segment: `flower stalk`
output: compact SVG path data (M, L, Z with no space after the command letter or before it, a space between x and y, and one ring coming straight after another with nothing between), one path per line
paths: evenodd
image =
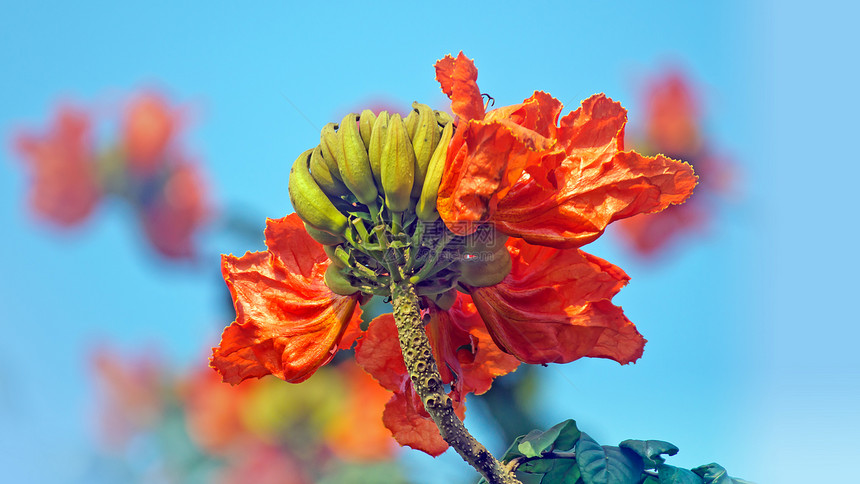
M405 364L414 388L431 417L438 427L444 440L458 452L462 458L484 476L490 484L519 484L520 482L509 469L502 464L479 442L470 434L454 411L451 398L445 393L441 377L426 334L420 311L419 300L414 287L407 279L391 285L393 312Z

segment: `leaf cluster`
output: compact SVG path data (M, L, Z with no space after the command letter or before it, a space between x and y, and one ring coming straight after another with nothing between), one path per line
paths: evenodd
M503 456L503 463L512 470L522 473L541 476L540 484L751 484L746 481L729 476L723 467L715 463L700 466L690 470L666 464L664 456L673 456L679 451L678 447L668 442L656 440L625 440L617 446L602 446L592 438L578 429L574 420L568 419L545 431L534 430L516 439ZM478 484L487 484L483 478Z

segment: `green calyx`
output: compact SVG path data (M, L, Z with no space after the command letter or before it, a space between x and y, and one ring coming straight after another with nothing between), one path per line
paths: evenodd
M406 280L415 285L416 292L441 308L450 308L456 298L456 289L497 284L510 272L511 260L504 243L506 238L486 225L467 237L456 236L447 228L436 210L436 200L454 127L451 116L415 102L408 116L365 110L360 115L348 113L339 124L330 123L323 128L318 146L302 154L293 166L289 180L290 197L310 236L323 245L332 262L325 274L325 282L333 292L341 295L390 296L391 284Z

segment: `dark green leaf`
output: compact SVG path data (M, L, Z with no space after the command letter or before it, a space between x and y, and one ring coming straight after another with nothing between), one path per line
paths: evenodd
M577 484L580 480L581 475L575 459L552 459L552 467L544 476L541 481L541 484Z
M575 451L584 484L638 484L644 467L641 457L634 452L617 447L601 446L586 434L582 433L575 446Z
M665 441L653 440L642 441L640 440L625 440L619 444L619 447L628 449L634 452L644 459L645 468L652 469L665 462L665 460L660 454L665 454L671 456L676 454L680 450L674 445Z
M650 475L643 480L641 484L660 484L660 482L658 478Z
M528 457L538 457L544 452L550 450L566 451L572 449L581 432L577 429L575 421L568 419L554 426L545 432L533 431L526 435L518 445L519 452Z
M691 470L703 479L704 484L733 484L733 480L728 475L725 469L721 466L715 463L710 463L712 464L704 465Z
M702 484L702 480L699 476L688 470L667 465L662 464L657 467L660 484Z
M556 459L548 458L544 458L540 459L532 460L521 465L515 470L535 474L542 474L548 472L553 466ZM576 462L572 459L566 459L569 460Z

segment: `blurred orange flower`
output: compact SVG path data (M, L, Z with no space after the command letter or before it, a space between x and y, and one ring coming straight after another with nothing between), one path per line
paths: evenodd
M629 279L620 268L577 249L601 235L609 223L637 214L658 211L687 199L697 183L691 166L660 155L649 157L622 150L626 111L604 95L591 96L580 108L559 119L563 105L546 93L536 92L522 103L485 112L473 62L460 53L456 59L448 55L436 64L437 78L459 118L439 190L438 211L453 232L470 233L480 223L490 223L499 231L515 237L506 243L513 262L511 272L498 284L486 287L465 286L496 345L528 364L565 363L585 356L609 358L625 365L640 358L646 341L611 299Z
M152 92L140 93L131 100L127 108L123 122L122 141L130 167L139 175L150 175L157 170L159 166L165 162L170 145L180 123L180 117L179 112L172 109L161 95Z
M650 81L645 91L645 108L644 125L634 137L643 150L664 153L688 160L695 168L700 178L700 182L695 194L686 204L672 207L658 214L641 215L624 220L619 226L623 241L642 257L654 257L682 234L704 230L715 208L715 195L727 192L732 183L732 169L724 159L715 155L707 137L703 131L699 96L690 82L679 71L670 71Z
M101 199L110 196L122 199L130 204L137 213L151 246L163 256L176 259L191 258L195 255L194 236L208 220L211 210L209 195L198 164L191 161L177 146L176 138L182 119L180 110L171 108L163 97L154 93L144 93L133 97L123 117L120 139L102 149L94 148L90 133L91 119L81 111L65 107L59 109L51 128L46 135L22 134L15 139L16 148L32 173L31 206L38 215L58 225L71 226L81 223L94 209Z
M345 385L345 398L341 402L339 410L326 425L324 432L327 444L338 458L349 461L378 461L392 458L396 450L391 434L383 424L381 417L386 403L391 394L375 382L373 378L352 361L347 360L335 366Z
M108 348L101 348L95 352L93 359L94 373L102 402L100 406L98 422L103 439L108 448L124 447L133 436L156 425L165 409L161 396L163 381L162 369L153 353L145 353L134 359L129 359Z
M53 223L68 227L81 223L94 209L100 198L100 193L90 131L90 119L84 112L70 107L61 107L57 112L50 128L46 134L21 133L15 140L15 146L31 172L32 182L29 199L32 210L38 215Z

